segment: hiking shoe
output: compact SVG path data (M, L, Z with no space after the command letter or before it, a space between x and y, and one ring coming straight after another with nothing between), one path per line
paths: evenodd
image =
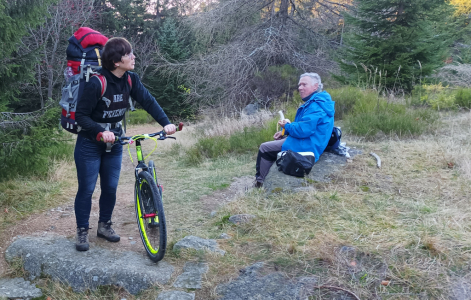
M89 228L81 227L83 228L77 228L76 241L76 250L79 251L88 251L89 249L89 237L88 232Z
M262 188L263 186L263 182L260 182L255 180L253 184L253 187L256 188Z
M119 242L120 240L120 236L116 234L114 230L111 227L112 223L110 220L106 222L100 222L98 223L97 236L105 239L111 242Z

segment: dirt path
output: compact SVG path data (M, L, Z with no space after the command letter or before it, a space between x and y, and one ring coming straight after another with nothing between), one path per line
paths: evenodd
M134 169L135 165L130 161L128 151L124 146L121 174L118 188L116 205L113 214L114 227L116 231L121 237L120 243L111 243L96 237L96 231L98 219L98 200L100 193L99 181L97 184L92 200L92 209L90 219L90 225L92 228L90 231L90 247L100 246L108 249L126 251L134 251L146 255L140 237L136 223L133 198L134 198ZM3 234L0 238L0 252L2 256L6 249L17 236L41 236L52 233L70 238L74 238L76 229L76 225L74 211L74 200L76 188L74 187L69 195L65 196L70 200L59 207L41 213L35 214L19 222L14 226L3 232ZM231 200L250 182L250 178L237 179L228 189L222 191L218 191L211 195L204 196L201 200L205 210L210 211L217 209L218 206ZM136 134L144 132L155 132L157 127L148 125L128 128L128 135ZM0 277L4 276L8 269L4 259L0 259ZM165 187L165 177L160 181Z

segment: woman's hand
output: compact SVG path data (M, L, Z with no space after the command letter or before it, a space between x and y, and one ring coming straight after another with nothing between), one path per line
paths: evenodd
M115 136L113 132L108 131L104 131L102 135L103 142L108 143L114 143L115 141Z
M175 133L176 132L176 128L174 124L169 124L164 127L164 131L165 131L167 135L171 135Z
M283 136L281 131L279 131L275 133L273 137L274 137L275 140L280 140L282 137Z

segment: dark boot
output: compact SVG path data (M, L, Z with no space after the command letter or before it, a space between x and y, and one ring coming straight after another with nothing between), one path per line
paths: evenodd
M119 242L120 240L120 236L116 234L114 230L111 227L112 223L110 220L106 222L100 222L98 223L97 236L105 239L111 242Z
M83 228L77 228L76 239L76 250L79 251L88 251L89 249L89 237L88 232L89 228L81 227Z

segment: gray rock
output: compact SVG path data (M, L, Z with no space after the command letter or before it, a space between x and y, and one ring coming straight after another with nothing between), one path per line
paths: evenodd
M255 114L258 110L258 105L254 104L248 104L243 110L243 112L247 115L251 115Z
M246 214L237 214L239 215L234 215L230 217L229 217L228 221L234 224L241 224L251 222L249 221L256 217L254 215Z
M15 278L13 279L5 278L0 280L0 299L9 299L28 300L42 296L42 291L33 284L28 281L26 281L22 278Z
M324 152L320 157L313 167L310 173L304 178L300 178L287 175L277 169L276 163L273 164L264 182L263 186L267 194L268 195L281 192L296 192L313 190L313 187L309 187L310 184L314 182L329 182L330 180L327 176L344 168L347 162L347 158L346 157L327 152ZM355 149L350 149L349 153L352 158L362 152Z
M316 277L305 277L292 280L279 272L272 273L262 277L259 273L264 263L257 263L241 271L241 275L236 279L228 283L217 285L216 292L221 296L220 300L241 300L252 299L275 300L283 299L289 300L293 299L306 300L312 288L318 281Z
M163 292L159 294L157 299L155 300L194 300L195 298L195 294L193 293L187 293L180 291L166 291L168 292Z
M223 233L217 238L220 239L230 239L231 238L228 234L224 233Z
M216 216L217 212L218 211L211 211L210 216L211 218L215 216Z
M467 300L471 299L471 283L465 276L463 277L457 277L455 276L451 281L452 283L450 289L450 294L449 299L452 300Z
M354 247L348 246L342 246L339 251L339 252L343 254L344 253L348 254L352 253L355 254L356 250Z
M186 237L179 241L174 245L173 250L186 249L205 250L218 253L224 255L226 251L219 249L217 242L215 241L217 240L209 239L204 239L199 237L193 236L186 236Z
M173 285L174 287L192 289L202 289L202 277L208 270L208 265L205 263L187 262L183 269L183 273L178 277Z
M76 251L74 242L70 241L63 237L53 236L46 237L27 237L18 239L10 245L5 254L6 259L10 261L15 258L21 257L24 262L24 268L30 275L31 280L38 277L42 274L47 275L54 279L68 284L76 291L83 291L87 289L94 289L102 285L116 285L121 286L131 293L135 294L156 284L166 284L170 279L175 267L165 262L154 263L145 256L132 252L119 252L107 250L99 247L92 247L89 251L83 252Z

